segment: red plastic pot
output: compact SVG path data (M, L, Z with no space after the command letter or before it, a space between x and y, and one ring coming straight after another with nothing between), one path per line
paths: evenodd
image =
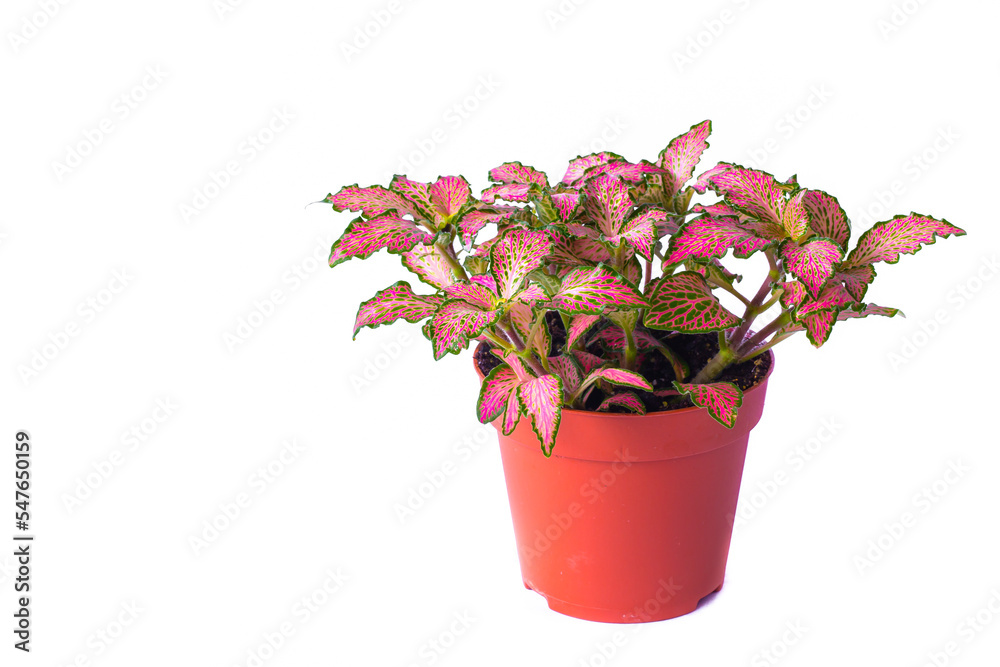
M663 620L693 612L704 597L722 588L749 434L761 418L768 378L774 365L772 356L768 375L746 393L734 429L727 429L710 418L705 410L693 408L643 415L608 414L564 409L553 455L545 458L527 419L523 417L510 437L497 430L524 586L541 594L554 611L592 621L627 623Z

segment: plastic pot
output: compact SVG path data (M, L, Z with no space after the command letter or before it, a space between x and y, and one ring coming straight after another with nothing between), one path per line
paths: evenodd
M545 457L527 419L523 417L511 436L498 435L524 586L541 594L552 610L578 618L601 622L628 623L663 620L692 612L705 596L722 589L749 434L762 415L767 382L774 365L772 356L770 370L760 383L746 392L736 425L730 430L712 420L703 409L690 408L644 415L610 414L564 409L553 456Z

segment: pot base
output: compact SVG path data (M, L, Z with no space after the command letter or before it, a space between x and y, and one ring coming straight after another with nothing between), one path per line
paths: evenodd
M524 581L524 587L542 596L550 609L564 615L579 619L597 622L622 624L654 622L666 620L682 616L691 613L696 610L703 600L722 590L723 584L719 584L716 588L701 598L692 602L687 600L657 605L628 613L623 613L619 610L590 607L562 600L545 594L533 588L529 582Z

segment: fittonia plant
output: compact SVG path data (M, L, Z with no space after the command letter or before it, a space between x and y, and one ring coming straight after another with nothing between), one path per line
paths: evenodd
M552 184L545 173L513 161L489 171L490 185L477 199L463 176L446 176L428 185L396 175L388 188L348 186L326 198L336 211L361 211L332 249L331 267L352 257L365 258L383 248L402 257L402 264L424 284L418 294L408 282L397 281L360 306L354 330L403 320L421 323L437 359L467 348L471 340L487 341L502 362L489 373L482 385L477 414L484 424L500 418L503 431L510 434L522 416L528 418L546 455L552 454L563 408L646 411L639 393L652 391L660 401L678 401L683 394L727 427L733 427L743 394L735 383L715 381L727 367L747 361L801 330L815 347L823 346L838 321L875 315L893 317L900 311L863 302L878 262L892 263L941 237L966 233L945 221L913 213L877 223L848 248L852 229L835 196L738 165L720 162L691 182L712 125L706 120L670 142L654 162L630 163L617 154L603 152L574 159L560 182ZM767 278L750 298L734 287L740 279L719 262L730 252L739 260L762 254L769 266ZM669 344L674 336L718 331L718 353L700 368L694 368ZM673 388L654 392L652 383L637 372L645 355L664 355L673 370ZM741 315L726 309L713 291L726 291L742 304ZM719 201L692 205L692 196L712 191ZM778 314L754 331L758 316L773 309Z

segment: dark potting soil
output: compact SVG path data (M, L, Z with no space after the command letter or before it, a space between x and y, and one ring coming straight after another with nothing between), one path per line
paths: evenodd
M693 375L719 352L717 333L703 334L681 334L649 329L650 333L688 362ZM714 381L732 382L745 391L759 383L765 376L770 368L771 356L765 353L745 362L729 366ZM654 350L642 352L637 371L653 384L655 390L673 389L672 382L677 379L672 366L662 354ZM645 405L648 413L692 407L688 397L660 397L651 392L635 391ZM484 343L476 350L475 359L480 371L485 375L501 364L488 343ZM546 317L553 340L551 355L565 342L565 332L560 318L557 313L549 312ZM606 396L599 391L593 391L583 409L594 411ZM602 355L601 343L593 343L586 348L594 354ZM628 412L620 408L613 408L611 412ZM590 332L591 338L597 330Z

